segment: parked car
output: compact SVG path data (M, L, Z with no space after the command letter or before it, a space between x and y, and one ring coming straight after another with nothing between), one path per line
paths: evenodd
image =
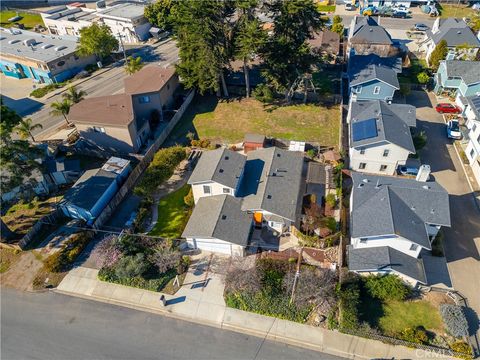
M445 113L451 113L456 114L461 113L461 109L457 106L453 104L447 103L438 103L435 108L437 112L442 114Z
M401 175L417 176L419 169L414 167L404 166L400 166L398 170Z
M408 13L408 8L402 5L398 5L400 6L394 6L393 9L395 12L403 12Z
M80 79L88 77L91 75L90 72L86 71L87 70L83 70L81 71L74 76L74 79Z
M449 120L447 124L447 137L451 139L455 139L459 140L462 139L462 134L460 130L459 122L456 120Z
M349 3L348 2L345 6L345 10L350 11L355 11L356 9L356 8L353 4Z
M392 15L393 18L404 18L404 19L408 17L408 13L403 11L395 11Z
M428 30L430 28L426 25L421 23L418 23L414 25L414 30L419 31L423 31L423 32Z

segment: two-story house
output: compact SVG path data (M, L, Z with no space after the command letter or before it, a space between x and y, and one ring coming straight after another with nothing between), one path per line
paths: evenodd
M420 50L425 52L427 61L428 62L433 51L440 41L445 40L449 49L449 55L447 58L451 59L474 60L480 48L480 41L475 35L465 22L464 20L455 18L437 18L434 23L431 30L429 30L425 33L425 37L420 47Z
M200 158L188 182L191 186L196 206L182 236L186 239L190 247L231 254L240 254L246 246L245 238L249 236L252 223L258 228L265 228L278 235L290 231L299 226L303 196L306 189L305 175L306 167L303 155L298 152L283 150L275 147L253 150L244 155L225 149L219 149L206 152ZM235 218L238 222L238 227L223 227Z
M389 33L371 17L367 16L357 16L359 15L353 17L349 28L347 50L346 52L347 58L354 55L364 55L375 54L382 57L398 56L400 54L400 50L394 43Z
M463 109L465 109L465 97L472 96L480 93L480 62L476 61L447 60L441 61L437 72L434 77L434 82L435 84L434 91L439 94L446 92L455 97L455 102Z
M89 98L85 99L79 103L72 106L69 113L69 119L76 127L82 138L108 151L117 151L124 154L132 152L138 152L150 135L152 127L152 112L158 112L158 116L162 119L164 110L169 108L173 102L173 94L179 83L178 77L173 69L166 69L156 65L151 65L143 68L133 75L125 79L125 93L113 95Z
M393 57L383 58L376 55L372 54L363 56L352 56L349 61L348 72L350 95L351 99L358 100L379 100L392 101L395 91L400 89L397 74L402 72L402 68L401 59Z
M467 105L465 111L467 119L466 125L469 130L468 135L469 141L465 153L468 159L473 172L476 179L479 184L480 182L480 95L474 95L466 98Z
M380 274L393 273L414 286L418 284L429 284L428 271L422 258L423 254L427 255L432 248L432 243L442 226L451 226L448 194L436 181L419 181L428 179L428 173L419 173L418 180L394 177L390 177L352 173L353 184L350 202L351 232L351 244L348 248L348 264L349 270L362 274Z
M411 134L410 127L416 127L416 108L410 105L400 104L389 104L383 101L373 100L375 101L363 101L351 102L348 117L350 142L349 146L350 168L355 171L391 175L395 174L399 166L405 164L410 154L414 154L415 150Z

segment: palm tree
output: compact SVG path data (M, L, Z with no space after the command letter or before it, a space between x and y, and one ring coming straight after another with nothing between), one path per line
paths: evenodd
M70 125L70 123L67 118L67 116L70 110L70 108L72 104L68 99L64 99L64 100L60 102L60 101L52 103L51 105L52 111L51 109L50 114L57 116L63 116L68 125Z
M77 90L75 86L70 86L67 91L62 95L64 99L68 100L69 101L73 104L80 103L78 102L82 101L87 94L85 91L81 90Z
M40 124L32 124L32 119L30 118L26 118L28 119L22 119L15 129L20 138L24 140L28 139L30 137L33 143L35 140L33 133L36 129L41 129L44 127Z
M127 63L125 65L125 69L127 73L127 74L131 75L143 68L144 64L142 62L142 58L140 57L134 57L130 56L128 59Z

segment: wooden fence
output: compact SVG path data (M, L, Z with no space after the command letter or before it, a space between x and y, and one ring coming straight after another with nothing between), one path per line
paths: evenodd
M63 215L62 211L59 208L52 213L43 217L36 222L30 229L26 235L19 241L18 245L22 250L28 247L35 239L39 236L41 232L57 222Z
M97 218L92 226L96 229L101 228L114 212L125 197L133 188L144 171L148 166L156 153L178 123L191 102L195 94L193 89L187 96L181 107L177 111L161 134L149 148L137 166L136 166L117 193Z

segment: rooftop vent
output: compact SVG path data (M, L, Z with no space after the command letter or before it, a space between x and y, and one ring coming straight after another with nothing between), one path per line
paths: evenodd
M267 199L271 199L273 197L271 195L267 195Z
M227 218L227 216L226 215L222 215L221 219L224 220L228 219Z
M59 51L68 48L65 46L61 45L54 48L55 51Z
M424 188L422 189L428 190L431 188L427 185L425 185L421 187Z
M457 34L460 34L458 35L462 34L462 31L458 30L460 31L457 31Z
M369 180L365 178L365 179L362 180L364 184L365 183L369 183Z
M225 156L224 160L225 158L225 160L229 160L229 156Z
M4 36L0 36L0 40L2 40L6 38Z
M40 47L43 49L47 49L53 47L53 45L51 44L45 44Z
M219 172L222 173L225 171L223 169L219 169Z
M11 44L14 44L20 42L20 40L18 39L14 39L12 40L11 40L7 43Z
M358 185L358 188L362 188L364 185L365 184L361 183Z
M32 38L28 39L23 40L23 43L26 47L27 46L35 45L36 44L36 40Z
M279 153L277 153L277 157L281 157L281 154Z

